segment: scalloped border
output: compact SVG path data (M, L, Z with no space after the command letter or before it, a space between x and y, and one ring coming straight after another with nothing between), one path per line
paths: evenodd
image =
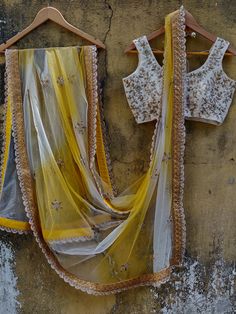
M88 99L88 132L89 146L88 144L89 150L89 162L90 168L93 168L94 163L95 159L96 149L96 139L97 117L97 112L98 96L97 85L98 87L97 76L97 50L96 46L83 46L84 51L86 70L87 91L88 91L87 95Z
M3 106L3 120L2 131L3 129L2 135L3 139L2 144L0 158L0 174L2 173L3 169L3 163L5 150L6 142L6 121L7 103L8 94L7 83L7 73L5 69L4 78L4 98L5 100ZM1 175L0 178L0 186L3 184Z
M25 230L21 230L7 227L3 226L0 226L0 229L1 231L5 231L11 233L23 235L23 234L27 235L25 234L30 234L31 232L32 231Z
M87 88L88 110L88 138L89 160L89 166L94 179L98 189L101 195L103 195L102 188L101 184L97 178L94 169L94 165L96 150L96 139L97 117L97 113L98 95L97 88L98 84L97 79L97 50L96 46L83 46L84 52L86 75Z

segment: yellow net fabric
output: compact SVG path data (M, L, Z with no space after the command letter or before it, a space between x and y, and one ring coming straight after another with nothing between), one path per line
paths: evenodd
M172 180L173 124L173 57L171 19L173 15L166 17L166 32L162 120L157 123L153 142L152 155L149 168L145 175L131 185L122 193L114 197L112 193L112 187L105 147L96 88L93 82L96 69L94 47L77 47L21 50L7 53L8 64L14 58L17 64L9 68L9 73L19 78L20 87L17 94L13 84L9 84L9 103L13 104L13 116L18 168L18 175L21 185L24 202L34 234L48 259L59 275L71 284L83 290L94 293L113 292L136 285L158 282L168 278L173 241L171 214L173 184ZM4 160L2 172L6 168Z

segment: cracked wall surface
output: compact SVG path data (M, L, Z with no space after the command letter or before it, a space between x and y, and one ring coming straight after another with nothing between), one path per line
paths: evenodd
M185 181L185 194L184 199L187 228L187 245L185 263L172 277L170 282L158 288L138 288L112 296L96 297L87 295L68 286L50 268L32 236L20 236L0 232L0 314L29 313L85 314L154 313L232 313L236 310L235 290L236 230L235 226L236 214L236 130L235 126L236 108L234 100L224 124L220 126L213 126L196 122L186 122ZM236 47L236 2L231 0L189 0L185 1L167 0L127 1L121 0L85 1L81 0L39 1L0 0L0 35L1 41L8 39L31 22L39 9L49 4L58 8L69 22L106 43L106 50L99 53L99 70L100 82L103 89L104 111L110 142L110 147L115 180L120 192L148 168L151 139L154 127L152 123L136 124L126 101L121 80L137 67L137 56L124 54L125 47L136 37L149 33L162 25L167 14L177 9L183 3L199 22L210 31L228 40ZM48 22L19 42L18 47L22 48L77 45L84 42L56 25ZM236 58L226 57L223 65L226 73L236 80ZM199 50L209 48L209 43L198 38L188 40L188 49ZM199 67L204 61L204 57L189 58L189 70ZM3 79L4 65L0 64L0 101L3 102ZM153 45L157 47L164 46L161 38Z

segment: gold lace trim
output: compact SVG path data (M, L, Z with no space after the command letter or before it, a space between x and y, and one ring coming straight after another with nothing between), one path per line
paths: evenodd
M96 51L96 46L83 46L85 59L86 75L86 79L87 85L86 85L88 104L88 138L89 160L90 168L93 168L94 160L96 152L96 126L97 128L96 122L98 98L97 87L97 74Z
M4 183L2 179L3 170L4 158L6 151L6 119L7 109L7 105L8 99L7 101L8 96L7 91L7 77L6 72L5 70L4 77L4 82L5 86L4 93L5 101L3 105L3 116L2 135L2 142L0 158L0 191L2 188Z
M183 205L184 175L184 160L185 138L184 113L185 103L186 98L185 87L186 63L185 40L185 14L182 6L177 15L174 15L172 19L172 34L174 57L173 64L174 62L174 93L173 116L172 143L172 154L173 158L172 169L172 207L174 239L173 253L171 263L175 265L181 264L185 249L185 219Z

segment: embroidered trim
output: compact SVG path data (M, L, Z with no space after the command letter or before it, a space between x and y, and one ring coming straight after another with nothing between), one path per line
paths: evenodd
M102 195L102 191L101 184L98 180L94 171L94 165L96 150L96 139L97 117L97 106L98 102L97 83L97 53L96 55L97 50L96 46L83 46L85 59L86 77L86 81L87 85L86 88L87 92L88 108L88 139L89 161L89 166L100 194Z
M5 100L3 106L3 117L2 134L2 142L0 158L0 189L1 189L4 182L2 182L2 176L4 164L4 156L6 144L6 122L7 104L8 93L7 90L7 75L5 70L4 77L4 96Z
M89 146L88 144L89 150L89 160L90 168L92 168L94 163L96 151L96 129L97 125L96 121L97 109L98 100L97 83L97 50L96 46L86 46L83 48L85 53L84 55L85 57L86 75L87 87L88 109L88 138Z
M1 226L0 225L0 229L1 231L5 231L11 233L23 235L23 234L27 234L31 233L31 230L21 230L7 227Z
M185 249L185 235L186 229L185 222L185 218L183 206L184 175L184 163L185 136L184 115L184 111L186 99L186 86L185 82L186 78L186 70L185 25L185 12L183 7L181 7L177 15L174 15L172 24L174 61L174 88L173 121L172 137L173 145L173 149L172 153L173 157L172 170L173 175L172 196L173 230L174 228L174 243L172 259L172 263L175 265L181 264Z
M89 241L94 239L94 236L80 236L82 237L78 237L74 238L76 237L66 239L58 240L49 240L48 243L49 245L60 244L64 244L76 242L82 242Z

